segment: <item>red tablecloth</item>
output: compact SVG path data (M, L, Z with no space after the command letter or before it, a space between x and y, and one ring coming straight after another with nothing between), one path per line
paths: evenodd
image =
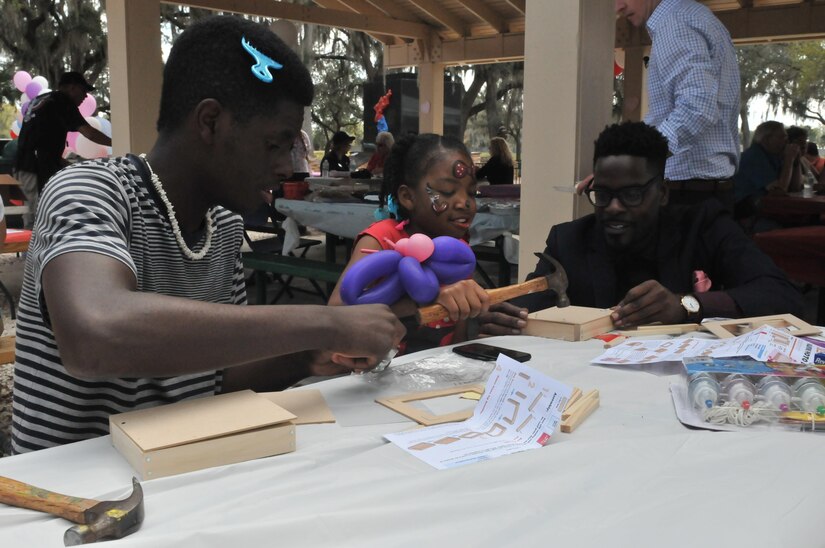
M754 240L760 249L770 256L779 267L792 279L825 288L825 226L808 226L776 230L755 234Z

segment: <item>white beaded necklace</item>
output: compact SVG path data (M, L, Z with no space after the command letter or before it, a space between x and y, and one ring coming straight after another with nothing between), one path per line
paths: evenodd
M214 229L212 217L213 210L209 209L206 214L205 220L206 226L206 240L201 250L196 253L189 249L182 236L179 225L176 218L173 206L162 186L160 179L153 170L146 157L146 154L141 154L140 158L145 162L150 174L153 185L165 206L167 210L170 223L172 226L174 236L181 250L185 256L191 260L199 260L205 257L210 248Z

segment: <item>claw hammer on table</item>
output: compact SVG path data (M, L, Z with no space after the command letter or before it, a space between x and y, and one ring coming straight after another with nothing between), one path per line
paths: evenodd
M115 501L101 501L69 496L49 491L21 482L0 476L0 502L13 506L35 510L61 517L78 524L68 529L64 535L64 546L73 546L95 542L100 540L121 538L134 532L140 527L144 517L143 494L140 484L133 477L133 491L127 499Z
M518 284L487 290L490 300L490 304L500 303L520 296L543 291L551 291L557 294L557 304L559 308L569 306L570 302L566 293L568 286L568 280L565 270L559 262L547 253L534 253L541 261L546 263L551 268L550 273ZM440 320L448 316L447 310L441 304L433 304L417 309L417 322L422 325Z

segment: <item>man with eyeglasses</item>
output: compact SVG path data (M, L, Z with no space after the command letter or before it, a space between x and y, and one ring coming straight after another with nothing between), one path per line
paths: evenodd
M568 295L573 305L615 309L612 316L616 326L621 328L656 322L668 324L699 321L708 317L740 317L787 313L802 314L801 296L783 274L750 240L718 202L712 200L693 205L668 208L669 189L663 184L668 145L665 137L656 128L640 122L627 122L606 127L595 142L594 177L585 194L595 206L595 213L551 228L545 252L559 260L569 279ZM480 318L480 332L486 334L513 334L523 327L524 311L513 305L523 306L532 311L556 305L555 296L541 293L522 297L502 306L492 306L487 314ZM548 266L540 261L528 279L548 274Z

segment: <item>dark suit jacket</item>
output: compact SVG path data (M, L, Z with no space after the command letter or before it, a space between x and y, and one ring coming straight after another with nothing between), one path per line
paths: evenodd
M713 292L724 291L734 300L742 316L757 316L784 313L802 314L802 302L800 294L766 255L762 253L717 202L710 200L693 206L668 208L667 213L660 218L658 241L655 257L658 269L658 282L676 294L693 293L693 272L699 270L704 271L713 283L707 300L699 296L705 318L720 314L713 307ZM547 239L545 252L557 259L564 266L569 282L568 295L572 305L605 308L614 306L624 297L617 289L616 268L595 216L591 214L574 221L553 226ZM545 293L530 295L511 301L532 311L555 306L555 296ZM545 275L550 269L540 261L536 269L527 279Z

